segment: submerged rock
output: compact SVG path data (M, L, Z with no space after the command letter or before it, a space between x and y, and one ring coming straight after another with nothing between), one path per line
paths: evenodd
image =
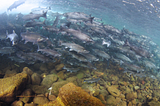
M31 76L33 73L33 71L27 67L24 67L22 73L25 73Z
M10 105L13 106L23 106L23 102L21 101L15 101Z
M11 77L17 74L17 70L7 70L5 73L5 74L4 78Z
M65 85L59 89L59 93L57 99L54 101L48 103L42 106L104 106L104 104L98 99L90 95L79 87L78 87L72 83L69 83Z
M149 102L148 105L151 106L160 106L160 102L158 101L153 100Z
M25 92L24 90L20 96L19 100L24 102L25 103L29 103L31 101L32 97L31 97L33 93L34 92L30 89L26 89Z
M38 106L34 103L27 103L23 106Z
M107 88L109 93L114 96L116 97L120 95L120 94L119 90L115 87L113 86L111 86Z
M50 101L44 96L37 96L33 99L33 103L40 105L42 105L48 103Z
M65 64L60 64L55 66L56 71L59 71L63 69L64 65Z
M127 93L126 96L127 101L128 100L132 100L137 98L137 92L130 92L132 93Z
M14 101L14 100L16 97L17 96L23 91L26 86L27 81L28 77L27 79L27 74L23 73L18 73L20 74L17 74L11 77L3 78L5 79L0 79L0 89L1 87L0 92L0 100L6 102L10 102Z
M39 74L35 73L33 73L31 77L32 83L34 85L39 85L41 82L41 76Z
M59 92L59 88L60 88L64 85L68 83L67 81L62 81L60 82L56 82L52 84L52 87L51 94L53 94L57 96Z
M59 79L58 78L56 75L52 74L51 74L49 75L48 75L42 80L41 85L48 87L49 87L55 82Z

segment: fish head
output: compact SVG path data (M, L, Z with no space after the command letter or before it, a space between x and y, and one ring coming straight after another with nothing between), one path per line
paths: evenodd
M82 52L84 53L88 53L90 52L84 49Z
M37 42L46 41L49 39L47 38L45 38L41 37L43 38L39 38L38 37Z
M39 38L38 37L37 42L43 41L45 39L43 38Z

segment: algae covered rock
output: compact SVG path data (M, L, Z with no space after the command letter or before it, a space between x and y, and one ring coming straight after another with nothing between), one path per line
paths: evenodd
M108 94L107 99L106 101L107 105L113 105L113 106L117 104L116 102L116 98L114 96L110 95L109 96Z
M33 93L34 92L30 89L26 89L25 92L24 90L20 96L19 100L23 101L25 103L31 102L29 101L32 99L31 96Z
M80 86L82 83L82 81L75 76L71 77L70 77L66 79L66 81L71 82L78 86Z
M107 88L109 93L114 96L116 97L120 95L120 93L118 89L114 86L110 86Z
M59 71L63 69L64 65L65 64L60 64L55 66L56 71Z
M23 106L23 102L21 101L15 101L10 105L13 106Z
M66 74L65 76L64 71L61 71L57 73L57 76L62 79L64 79L62 80L66 79Z
M52 84L58 80L57 76L53 74L49 74L51 75L48 75L42 80L41 85L45 86L49 88Z
M100 100L88 94L88 93L81 89L81 87L78 87L72 83L69 83L65 85L59 89L59 93L57 99L54 101L48 103L42 106L105 106Z
M52 84L52 88L51 93L57 96L58 96L59 91L59 87L60 88L64 85L68 83L67 81L62 81L60 82L56 82Z
M0 80L0 99L1 101L10 102L14 101L14 100L16 97L18 95L23 91L26 86L27 80L28 79L27 74L23 73L21 73L14 75L14 76L1 79Z
M34 103L27 103L23 106L38 106Z
M4 79L5 78L10 77L16 75L17 74L17 70L7 70L5 73Z
M35 73L33 73L31 77L32 84L35 85L39 85L41 82L41 76L39 74Z
M127 93L126 96L127 101L128 100L132 100L137 98L137 92L130 92L132 93Z
M31 76L33 73L33 71L27 67L24 67L22 73L25 73Z
M26 87L32 89L33 92L37 94L43 94L47 92L48 90L49 89L45 86L35 85L29 85Z
M78 77L76 78L82 79L84 77L84 73L80 72L76 75Z
M40 105L42 105L48 103L50 101L44 96L37 96L33 99L33 103Z
M148 105L151 106L160 106L160 102L158 101L153 100L149 102Z

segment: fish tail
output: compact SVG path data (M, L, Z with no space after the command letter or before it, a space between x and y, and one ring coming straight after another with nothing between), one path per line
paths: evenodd
M65 31L65 28L62 26L60 26L60 30L58 31Z
M8 30L6 30L6 35L8 35Z
M44 19L43 24L46 25L45 23L46 19L45 21Z
M48 10L51 10L51 7L49 5Z
M47 18L46 16L47 12L44 12L42 17Z
M62 41L60 39L58 42L59 47L60 46L62 45Z
M69 26L70 28L71 22L67 22L66 25L69 29Z
M90 17L89 19L92 25L94 17Z
M129 46L130 46L130 45L128 41L129 40L126 40L124 45Z
M37 52L41 50L40 49L39 45L37 45L38 47Z

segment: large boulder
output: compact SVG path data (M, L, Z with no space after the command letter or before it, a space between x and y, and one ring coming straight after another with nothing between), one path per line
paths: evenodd
M13 100L17 97L15 96L19 96L19 94L23 91L26 86L27 80L28 78L26 73L21 73L14 75L14 76L1 79L0 80L0 100L6 102L10 102L15 101Z
M82 89L80 88L82 87L78 87L72 83L67 83L69 84L66 84L62 87L59 89L59 94L56 100L43 105L44 106L104 106L104 104L98 99L97 98L90 95Z

